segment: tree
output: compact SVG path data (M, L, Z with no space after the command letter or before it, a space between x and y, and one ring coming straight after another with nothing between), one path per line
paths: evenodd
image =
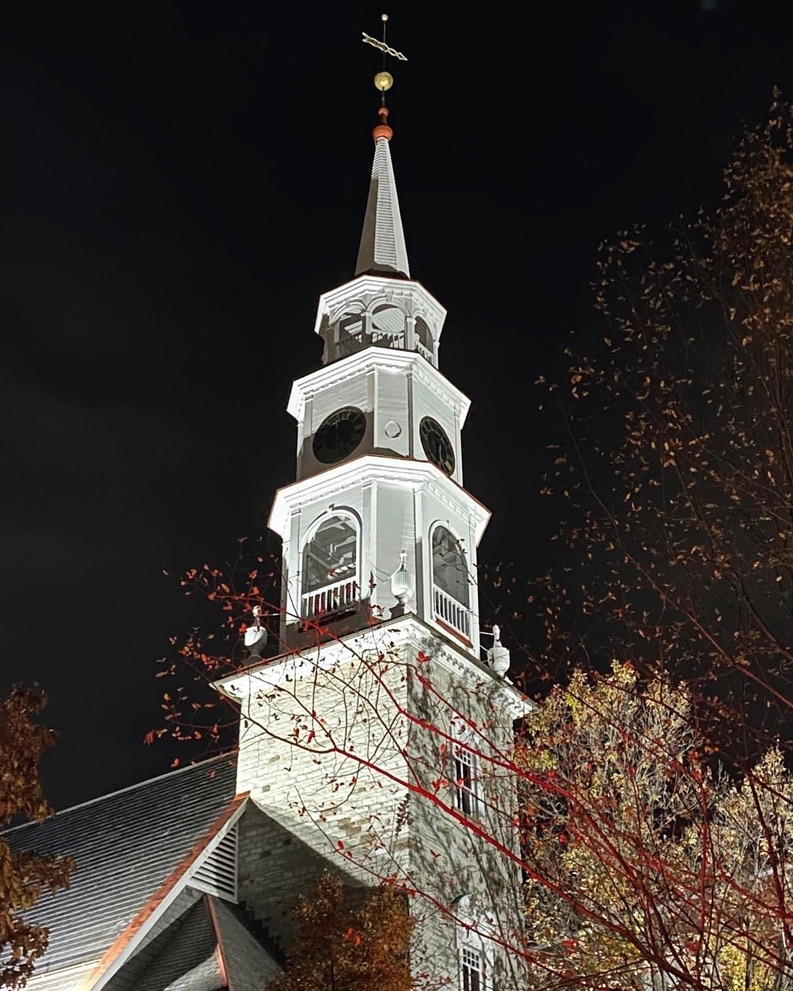
M412 988L408 954L413 923L408 911L406 898L396 887L376 886L361 899L359 890L358 907L353 907L349 893L345 893L341 878L327 873L315 884L312 896L302 898L295 910L299 936L284 975L269 985L268 991L408 991Z
M793 352L793 135L790 106L776 99L766 124L745 134L725 172L725 193L719 209L675 230L669 248L655 246L643 233L624 233L601 250L596 302L608 325L602 350L572 357L566 415L569 436L545 491L569 497L572 521L566 529L574 555L567 584L567 605L591 618L588 624L561 621L570 652L624 656L696 679L712 704L714 743L730 750L729 758L737 761L765 749L779 733L789 736L793 720Z
M39 855L33 852L12 851L4 838L0 837L0 984L5 988L22 988L32 974L36 962L46 950L48 939L47 928L25 922L24 911L32 907L44 890L55 891L66 887L73 865L68 858ZM52 813L44 797L39 765L42 754L55 743L56 733L34 721L47 701L41 691L15 687L0 702L0 827L5 827L19 820L41 820Z
M531 716L517 755L522 798L524 855L532 870L526 884L527 923L534 953L535 987L555 987L561 980L585 988L741 988L762 991L792 987L790 884L793 880L793 780L776 752L770 752L739 785L708 764L695 719L691 692L659 675L642 684L634 668L617 664L609 677L594 679L576 671L568 687L555 687Z

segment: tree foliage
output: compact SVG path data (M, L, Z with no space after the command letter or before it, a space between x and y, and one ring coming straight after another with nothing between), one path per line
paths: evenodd
M411 981L408 953L413 925L404 895L395 887L383 886L370 889L355 908L338 875L326 874L314 886L313 894L302 899L295 910L298 932L298 937L284 976L269 985L268 991L410 991Z
M739 785L709 766L695 721L692 694L659 674L643 684L631 666L617 664L609 677L592 679L577 671L568 686L554 688L531 717L517 755L522 799L524 855L532 870L526 884L527 920L537 987L554 986L558 980L574 981L580 987L658 987L767 991L792 986L790 885L793 880L793 779L774 750Z
M44 890L54 891L67 886L72 865L68 858L45 856L30 852L12 850L4 838L0 837L0 985L5 988L21 988L33 972L35 962L47 948L48 934L47 928L24 921L24 911L32 907ZM41 692L14 686L0 702L0 828L20 820L40 820L53 812L44 797L40 772L40 761L43 753L55 743L56 733L38 724L35 719L47 701Z
M585 639L591 653L598 648L698 678L722 730L718 742L732 745L732 759L759 752L791 728L793 689L793 398L793 133L790 107L777 100L765 125L745 134L724 174L726 191L718 209L674 230L670 249L654 245L643 232L625 232L601 250L596 301L608 324L603 350L571 357L567 412L570 437L546 491L570 497L573 523L568 532L576 563L570 566L569 601L592 618L570 641L576 651Z

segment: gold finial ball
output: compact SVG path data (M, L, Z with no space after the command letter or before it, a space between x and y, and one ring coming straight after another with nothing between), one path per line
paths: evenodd
M379 91L384 92L390 90L393 85L393 77L388 71L381 71L376 74L374 78L374 85Z

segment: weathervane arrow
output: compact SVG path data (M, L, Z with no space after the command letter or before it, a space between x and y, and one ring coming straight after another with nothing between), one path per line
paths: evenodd
M401 61L407 61L407 57L401 52L389 46L386 42L386 23L388 19L388 14L382 14L381 19L383 26L383 36L381 41L362 31L362 41L376 48L384 53Z
M407 61L407 56L393 48L389 46L384 42L370 36L362 31L362 41L401 61Z

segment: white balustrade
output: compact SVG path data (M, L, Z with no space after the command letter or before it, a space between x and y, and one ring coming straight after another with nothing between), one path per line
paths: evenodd
M357 582L351 579L345 579L309 592L302 594L301 613L303 619L312 619L340 611L357 603L359 596Z
M433 353L432 349L424 346L420 341L416 340L416 351L427 359L428 361L433 362Z
M433 605L435 617L470 640L471 632L471 617L470 610L437 586L433 584Z

